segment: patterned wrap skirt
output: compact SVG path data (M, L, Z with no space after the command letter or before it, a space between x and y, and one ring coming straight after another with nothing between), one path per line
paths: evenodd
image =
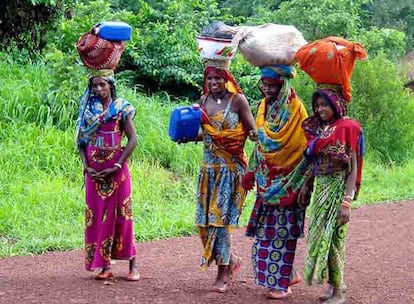
M310 218L309 231L307 241L307 254L304 271L305 280L310 286L313 282L320 283L328 282L337 288L342 288L345 257L345 240L347 232L347 225L341 225L339 217L340 206L344 195L345 189L346 175L344 171L339 172L331 175L321 175L316 177L313 200L309 208Z
M304 237L304 210L296 206L288 207L280 207L265 205L258 195L247 229L246 235L251 236L255 238L252 248L252 262L255 279L256 284L267 288L273 290L287 291L291 280L295 273L293 266L297 242L297 239Z

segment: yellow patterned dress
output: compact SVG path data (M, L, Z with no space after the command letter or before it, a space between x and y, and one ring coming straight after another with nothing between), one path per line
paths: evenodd
M209 266L214 259L217 265L229 265L231 253L231 237L233 229L238 223L245 199L246 193L241 184L242 177L245 171L247 160L243 149L246 138L246 133L239 118L238 114L231 111L232 97L225 109L209 117L207 122L202 123L204 142L204 159L199 173L196 212L196 221L204 246L204 250L201 262L202 267Z

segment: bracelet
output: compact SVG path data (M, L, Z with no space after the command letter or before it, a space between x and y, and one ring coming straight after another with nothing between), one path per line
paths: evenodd
M347 201L343 201L341 204L342 207L345 207L351 209L351 203Z
M115 163L114 166L119 167L117 168L122 169L122 165L118 163Z
M347 195L345 196L344 197L344 201L351 203L353 199L353 197L348 195Z

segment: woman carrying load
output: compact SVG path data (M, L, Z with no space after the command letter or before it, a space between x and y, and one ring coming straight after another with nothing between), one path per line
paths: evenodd
M303 237L304 211L298 204L297 200L300 189L306 178L305 171L308 164L303 160L303 152L306 146L306 139L301 124L307 117L306 110L291 85L291 81L296 75L295 69L288 65L261 66L262 74L260 88L264 96L259 106L256 121L258 132L258 141L249 160L249 168L243 179L243 185L246 190L252 190L256 180L257 190L257 195L247 228L246 235L255 238L252 248L252 261L256 284L268 288L267 298L281 299L289 296L292 292L290 286L301 282L300 277L293 268L297 239Z
M252 140L256 140L256 131L252 114L247 101L235 79L228 69L228 61L205 60L205 65L203 94L201 98L202 119L201 124L204 147L203 158L203 163L199 172L195 223L198 227L204 250L201 261L201 267L208 267L214 260L218 266L218 272L213 288L216 292L225 292L227 284L240 267L241 259L232 252L232 230L237 226L245 199L246 193L241 184L242 179L247 163L244 148L245 141L248 136Z
M305 45L295 54L300 66L315 82L318 88L312 98L313 115L303 122L303 126L307 139L307 148L304 156L311 162L312 169L310 179L314 179L314 186L311 206L308 210L310 220L307 241L307 255L305 263L304 276L306 282L328 283L327 289L321 299L330 304L338 304L345 303L345 286L343 281L345 258L345 239L347 232L347 224L350 218L351 202L356 198L360 188L364 147L364 137L360 124L347 116L347 104L352 98L350 82L356 60L363 60L367 58L367 52L361 44L352 42L339 37L330 36ZM307 182L302 189L304 194L308 191L309 186Z
M330 88L318 89L313 96L313 115L303 122L303 126L308 139L306 153L306 157L312 161L312 174L315 178L313 199L310 209L310 218L309 231L307 239L307 254L304 272L306 283L311 284L314 280L318 283L328 282L328 287L322 299L327 303L334 304L345 303L343 275L345 260L345 239L347 232L347 224L350 218L351 203L356 197L360 188L364 139L360 123L346 116L347 111L346 102L340 89L335 89L331 85Z
M82 98L78 126L77 142L84 169L86 190L85 249L85 266L87 270L101 269L101 272L97 274L96 279L105 279L113 277L110 267L112 259L122 259L129 260L129 272L126 280L135 281L140 279L137 267L132 216L131 180L127 160L136 146L137 138L133 122L135 110L129 102L116 96L116 89L111 70L98 70L89 80L87 88ZM125 148L120 144L125 134L128 140Z

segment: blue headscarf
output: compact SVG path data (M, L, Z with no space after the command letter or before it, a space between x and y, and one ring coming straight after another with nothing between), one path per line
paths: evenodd
M296 70L293 66L289 65L286 65L277 64L269 66L264 66L260 67L262 78L275 79L293 79L296 75Z
M89 143L91 138L98 130L101 124L105 123L118 116L118 114L122 112L122 119L125 120L128 115L132 113L135 114L135 108L127 101L120 98L116 98L116 92L115 81L113 77L113 73L99 71L102 73L90 75L87 86L80 100L80 104L79 108L78 117L76 124L76 136L75 140L77 147L85 146ZM103 79L112 85L111 96L114 100L110 104L106 110L103 110L102 101L95 95L94 95L91 89L92 80L95 76Z

